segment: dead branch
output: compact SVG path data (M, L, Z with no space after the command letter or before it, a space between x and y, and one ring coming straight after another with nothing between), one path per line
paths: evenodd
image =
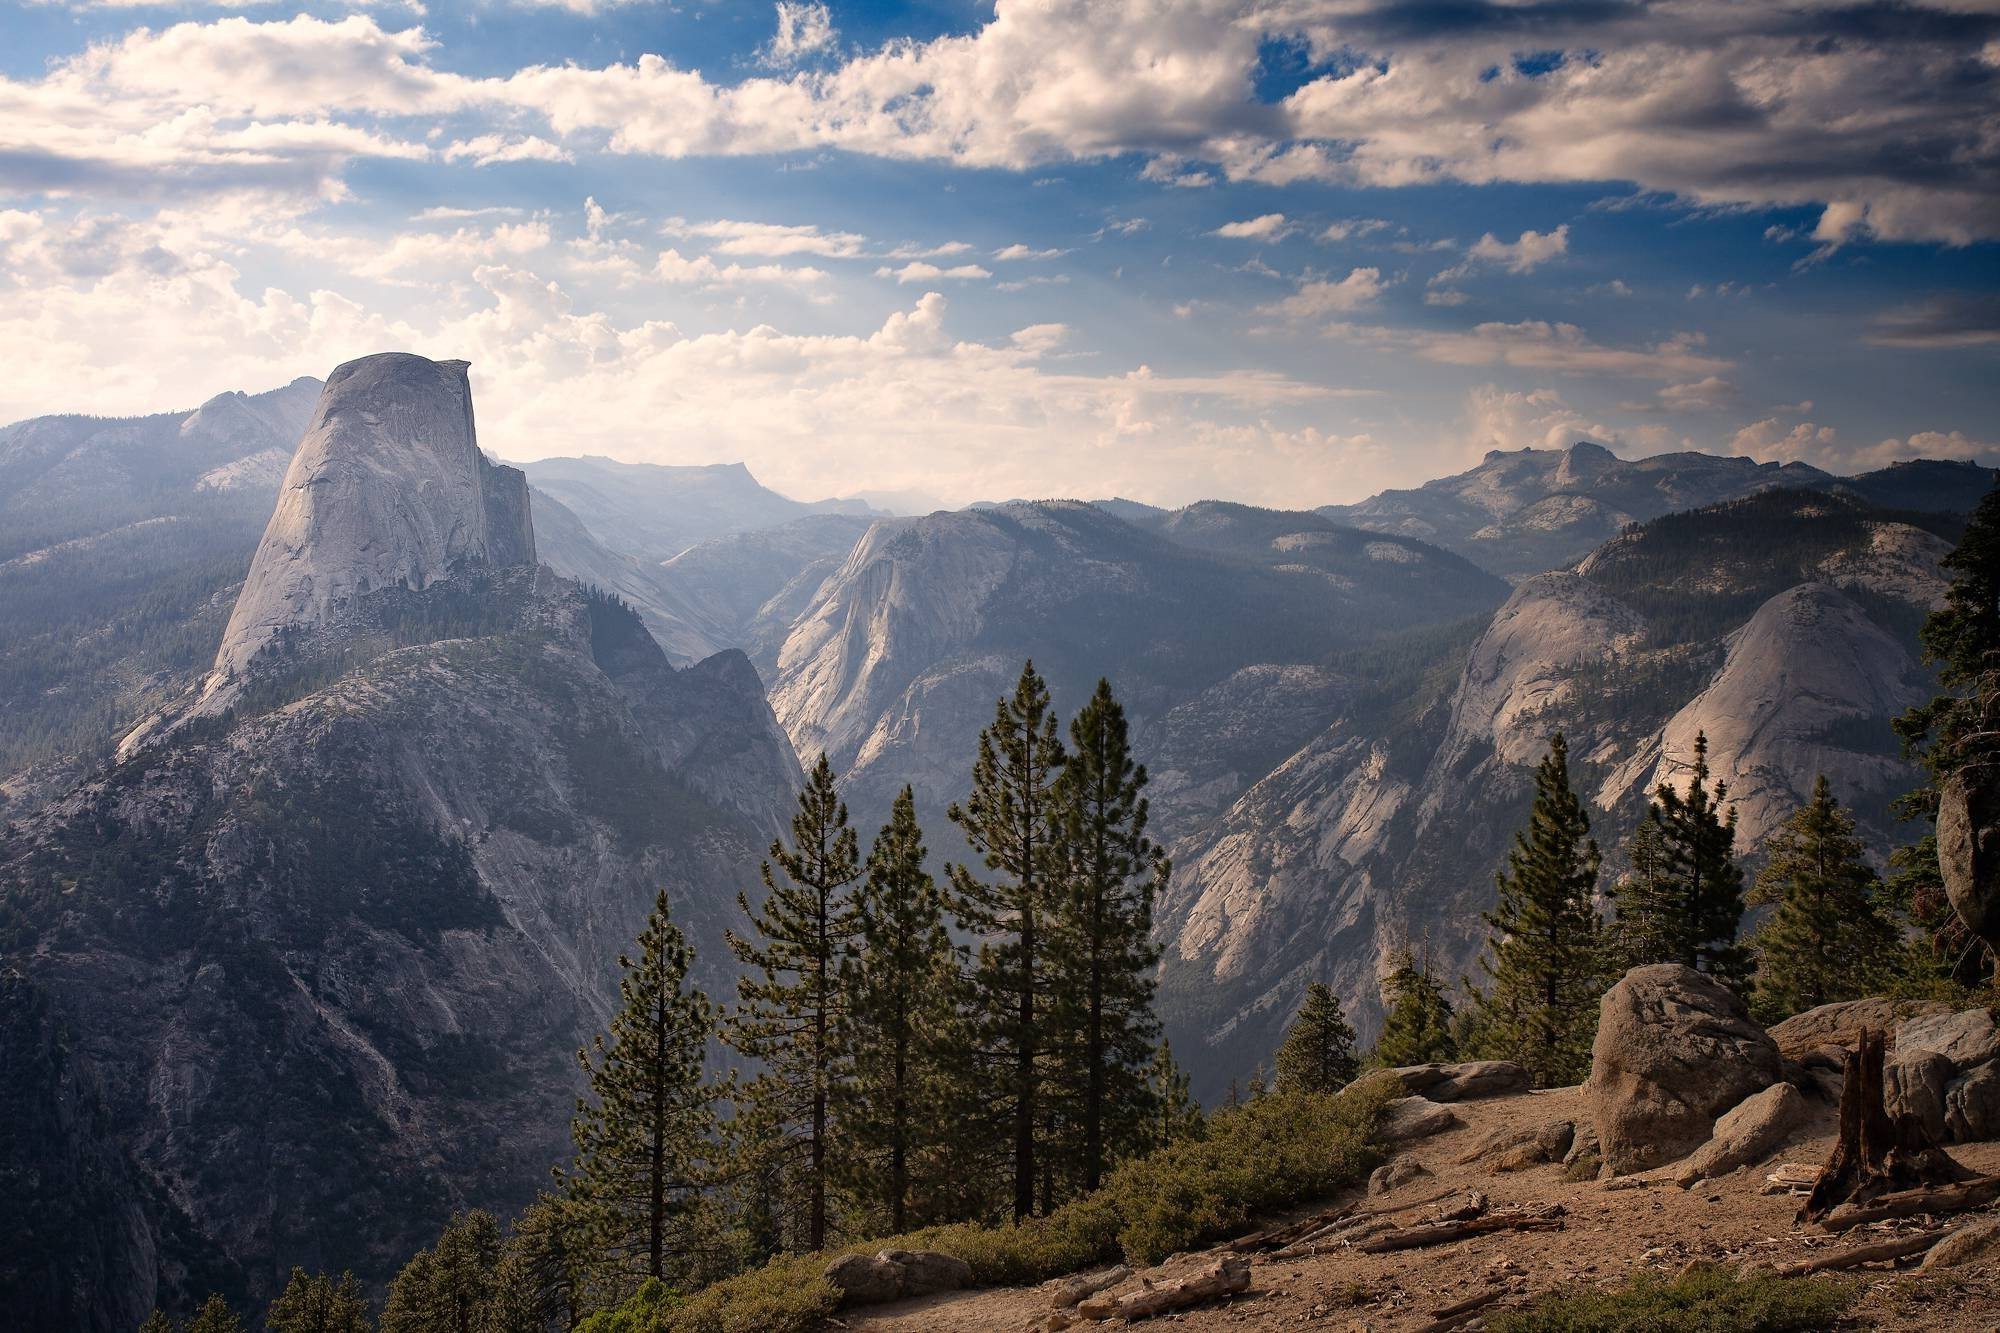
M1976 1178L1953 1185L1915 1189L1880 1195L1866 1203L1839 1207L1821 1219L1820 1224L1825 1230L1838 1231L1866 1223L1920 1215L1954 1213L1982 1207L2000 1198L2000 1175Z
M1797 1277L1821 1272L1841 1270L1871 1263L1903 1258L1926 1251L1935 1245L1945 1233L1940 1230L1912 1235L1906 1235L1787 1265L1777 1270L1780 1277Z
M1246 1290L1250 1286L1251 1272L1249 1261L1240 1255L1228 1255L1186 1279L1143 1288L1120 1296L1100 1295L1084 1301L1077 1306L1078 1315L1095 1320L1148 1318L1199 1304Z

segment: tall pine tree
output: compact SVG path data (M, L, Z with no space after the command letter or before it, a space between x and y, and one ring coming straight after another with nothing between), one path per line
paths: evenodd
M1163 1039L1155 1052L1148 1078L1151 1113L1144 1139L1145 1147L1149 1152L1184 1140L1203 1138L1206 1131L1206 1120L1201 1107L1191 1094L1191 1080L1173 1059L1169 1043Z
M702 1190L709 1188L716 1123L713 1093L704 1080L704 1049L713 1029L713 1008L705 994L686 986L691 954L661 892L639 941L639 960L621 954L620 1006L605 1032L577 1055L590 1083L590 1096L579 1099L572 1130L578 1157L567 1179L574 1199L587 1210L597 1249L611 1265L626 1275L666 1279L687 1271L699 1257Z
M792 847L774 841L761 872L768 894L754 918L755 940L730 935L730 947L746 970L739 982L740 1003L726 1023L725 1040L737 1050L764 1063L748 1097L769 1124L778 1128L783 1163L802 1195L803 1220L792 1231L805 1250L822 1250L828 1240L832 1092L844 1006L838 971L853 947L856 922L852 889L860 874L858 844L824 753L809 774L791 825ZM746 898L738 896L745 915L752 915Z
M499 1227L492 1215L479 1209L453 1216L434 1246L415 1254L390 1286L381 1322L381 1333L483 1333L490 1316L494 1287L494 1272L502 1245Z
M1673 958L1677 948L1672 926L1676 918L1674 889L1664 835L1657 811L1650 804L1628 840L1625 852L1630 871L1609 891L1616 913L1609 929L1612 970L1619 971Z
M1766 844L1767 860L1748 898L1751 905L1775 904L1775 910L1750 939L1757 966L1753 1004L1761 1020L1771 1023L1822 1004L1868 994L1896 943L1895 930L1881 909L1879 877L1865 859L1866 845L1856 834L1853 818L1839 806L1824 775L1818 777L1812 797Z
M1351 1083L1359 1071L1354 1028L1348 1023L1337 996L1325 983L1311 982L1296 1018L1286 1033L1275 1057L1277 1088L1282 1092L1333 1093Z
M359 1283L351 1272L345 1272L337 1279L325 1274L307 1274L302 1268L294 1267L282 1292L271 1304L264 1319L267 1333L370 1333L369 1305Z
M1588 1071L1599 994L1603 988L1603 941L1595 894L1601 860L1585 811L1570 785L1565 737L1556 732L1536 773L1534 801L1527 828L1517 833L1505 870L1497 876L1497 907L1483 917L1492 931L1482 964L1492 985L1479 999L1479 1029L1490 1053L1521 1063L1541 1087L1578 1082Z
M938 1139L953 1130L938 1113L949 1094L941 1046L954 1029L961 963L945 925L943 895L924 865L927 854L909 786L894 801L890 820L872 844L856 907L857 949L840 974L845 999L844 1062L835 1098L841 1130L853 1153L846 1165L850 1187L895 1234L906 1230L919 1219L934 1220Z
M1749 953L1737 939L1744 908L1743 875L1734 853L1736 811L1727 805L1727 784L1717 783L1710 792L1706 734L1697 734L1693 772L1684 795L1671 782L1660 784L1648 814L1658 829L1658 854L1661 862L1645 896L1620 896L1620 918L1631 918L1620 937L1645 942L1655 956L1631 956L1628 964L1674 962L1702 970L1739 989L1747 985L1750 969Z
M1395 955L1390 975L1382 982L1387 1011L1372 1057L1374 1064L1390 1068L1452 1060L1457 1054L1453 1030L1453 1007L1427 960L1421 961L1406 948Z
M1158 952L1151 942L1152 906L1170 874L1169 863L1148 836L1147 772L1131 756L1127 721L1108 681L1100 679L1092 697L1071 723L1068 759L1056 788L1050 953L1058 1089L1067 1139L1068 1175L1084 1191L1097 1189L1110 1162L1134 1148L1147 1115L1148 1069L1160 1029L1152 1009Z
M960 926L985 938L974 975L974 1001L981 1015L980 1058L1003 1089L1004 1155L1011 1163L1013 1216L1024 1219L1035 1211L1039 1148L1049 1123L1045 1094L1048 1065L1044 1031L1049 985L1047 950L1052 878L1062 872L1051 830L1057 805L1054 788L1066 760L1045 683L1028 661L1011 696L998 702L994 722L980 734L970 796L947 811L993 880L982 879L967 865L947 867Z

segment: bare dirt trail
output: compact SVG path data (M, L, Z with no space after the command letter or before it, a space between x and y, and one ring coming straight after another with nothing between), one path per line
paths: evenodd
M1250 1291L1229 1301L1156 1320L1189 1330L1318 1328L1381 1331L1420 1329L1439 1311L1501 1284L1512 1293L1539 1294L1567 1282L1610 1283L1644 1270L1671 1276L1691 1261L1787 1263L1882 1238L1888 1231L1863 1229L1839 1238L1794 1223L1799 1197L1759 1192L1778 1162L1822 1163L1832 1147L1834 1107L1816 1099L1807 1129L1768 1161L1685 1191L1665 1179L1646 1186L1609 1189L1600 1181L1566 1182L1555 1164L1493 1176L1484 1163L1454 1163L1491 1131L1577 1118L1582 1112L1578 1088L1453 1104L1465 1125L1407 1148L1431 1173L1365 1203L1371 1208L1421 1200L1449 1188L1488 1194L1492 1207L1562 1205L1567 1214L1561 1231L1500 1232L1427 1249L1368 1255L1346 1247L1294 1260L1256 1259ZM1947 1333L1993 1333L2000 1328L2000 1273L1989 1264L1935 1275L1865 1271L1869 1288L1854 1315L1875 1327ZM840 1326L863 1333L1022 1333L1048 1314L1050 1286L965 1292L843 1313ZM2000 1141L1954 1146L1951 1154L1976 1172L2000 1172ZM1178 1256L1145 1277L1180 1276L1206 1265L1214 1256ZM1299 1216L1361 1195L1356 1191L1300 1210ZM1396 1219L1406 1225L1423 1217L1419 1209ZM1078 1329L1122 1326L1084 1323Z

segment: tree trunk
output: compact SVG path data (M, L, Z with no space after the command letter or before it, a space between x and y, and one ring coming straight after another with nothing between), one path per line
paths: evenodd
M1800 1214L1805 1221L1820 1221L1840 1207L1865 1204L1889 1193L1962 1181L1970 1174L1933 1141L1917 1119L1906 1112L1890 1118L1884 1100L1885 1033L1863 1029L1856 1049L1845 1056L1837 1141Z

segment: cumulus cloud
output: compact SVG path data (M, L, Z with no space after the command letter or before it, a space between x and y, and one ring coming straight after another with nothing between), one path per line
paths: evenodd
M447 161L469 160L479 167L500 163L531 161L552 162L570 162L574 159L566 149L537 136L510 137L500 134L488 134L450 143L443 152Z
M809 266L718 264L708 255L685 257L676 249L669 248L661 252L654 264L653 275L665 283L706 288L730 287L751 284L808 285L824 282L829 275L823 270Z
M838 38L828 7L823 3L795 3L790 0L779 0L776 4L776 30L765 51L765 58L774 65L790 66L811 55L830 50Z
M1580 327L1571 323L1532 320L1515 322L1485 322L1463 331L1404 329L1336 323L1326 329L1330 335L1374 346L1410 351L1429 360L1460 366L1507 366L1526 371L1680 381L1715 375L1729 368L1729 361L1703 352L1704 339L1698 334L1678 334L1650 347L1617 347L1596 342Z
M944 267L924 261L912 261L899 267L883 266L876 269L876 277L892 278L900 284L905 284L943 280L980 280L992 277L991 271L975 263Z
M1066 249L1055 248L1037 249L1021 243L1014 243L994 251L993 256L997 261L1006 262L1028 260L1046 260L1060 257L1068 253Z
M715 252L731 255L780 257L805 254L833 258L853 258L862 255L868 240L861 234L843 231L826 231L815 225L781 224L725 219L694 222L675 216L662 223L661 233L675 238L696 238L710 241Z
M1568 252L1568 225L1564 224L1547 233L1524 230L1515 242L1502 242L1492 233L1488 232L1468 250L1468 259L1502 266L1512 273L1528 273L1542 264Z
M1561 449L1584 439L1613 446L1621 442L1620 432L1575 410L1558 391L1546 387L1522 392L1488 384L1469 391L1463 416L1466 442L1463 461L1471 463L1490 450L1512 451L1526 448Z
M1362 310L1376 304L1385 286L1380 270L1374 267L1355 267L1341 280L1313 279L1303 281L1291 295L1262 307L1264 312L1288 319L1303 321Z
M1283 213L1273 212L1249 219L1227 223L1213 231L1212 235L1227 239L1246 239L1264 241L1276 241L1293 234L1296 230Z

